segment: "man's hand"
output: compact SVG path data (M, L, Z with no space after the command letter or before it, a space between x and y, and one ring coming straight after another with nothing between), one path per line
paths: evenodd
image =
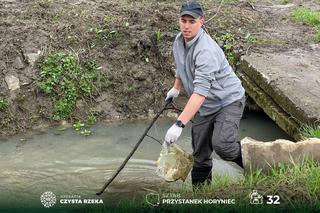
M179 90L173 87L168 91L165 101L169 100L171 98L177 98L179 94Z
M168 130L165 137L165 141L169 144L175 143L178 139L182 132L183 128L181 127L179 127L175 124L173 124Z

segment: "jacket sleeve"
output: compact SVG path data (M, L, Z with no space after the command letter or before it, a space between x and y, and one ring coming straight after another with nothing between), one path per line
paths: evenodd
M181 79L180 78L180 74L176 64L176 61L175 64L175 78Z
M200 95L207 97L211 86L212 81L215 81L215 72L219 71L218 61L217 57L214 56L216 55L207 49L203 49L198 52L195 56L194 61L195 59L195 75L193 83L194 85L194 92Z

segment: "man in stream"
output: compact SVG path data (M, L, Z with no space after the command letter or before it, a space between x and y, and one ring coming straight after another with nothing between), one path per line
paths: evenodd
M213 150L224 160L235 162L242 167L241 147L238 138L239 123L244 109L245 101L244 90L240 81L233 71L226 58L223 51L213 39L206 33L202 27L204 23L203 10L200 4L194 1L188 1L182 4L180 11L179 22L181 32L177 35L173 45L173 52L176 68L176 72L174 85L167 94L166 100L178 97L182 83L189 97L187 104L175 123L169 128L164 139L168 143L175 143L181 134L185 125L193 118L192 129L192 144L194 161L191 174L193 187L196 187L206 182L210 182L212 178L211 172L212 168L212 154Z

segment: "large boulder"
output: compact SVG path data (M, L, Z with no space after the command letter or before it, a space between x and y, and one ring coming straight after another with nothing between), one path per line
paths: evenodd
M249 171L251 165L253 170L261 169L265 172L270 171L271 167L277 166L280 163L289 164L293 161L296 163L300 162L307 157L320 162L320 139L316 138L311 138L301 141L297 142L293 142L288 140L279 139L271 142L266 142L258 141L248 137L241 140L241 147L243 160L244 170L245 172Z

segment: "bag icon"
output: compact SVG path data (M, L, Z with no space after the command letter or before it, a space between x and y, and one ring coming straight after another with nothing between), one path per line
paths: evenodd
M263 204L263 197L256 191L258 190L253 190L251 194L250 192L250 204Z

